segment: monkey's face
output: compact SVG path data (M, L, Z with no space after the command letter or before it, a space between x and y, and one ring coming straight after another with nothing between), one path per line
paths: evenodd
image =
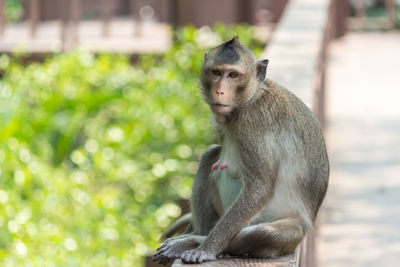
M251 50L240 43L238 36L231 40L220 45L206 52L204 59L201 81L203 94L206 101L210 106L215 115L218 122L225 122L226 118L233 110L244 107L244 104L252 98L257 90L259 83L263 81L265 76L260 78L260 64L258 63L254 54Z
M207 78L206 99L212 110L216 115L226 116L230 114L234 108L235 108L244 100L243 97L247 84L247 79L245 70L235 65L224 64L222 65L216 65L208 67L204 71L205 78Z

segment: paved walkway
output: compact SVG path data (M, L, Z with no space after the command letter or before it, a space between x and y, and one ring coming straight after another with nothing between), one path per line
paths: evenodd
M321 267L344 266L355 267L362 266L375 267L400 266L400 33L352 33L331 45L327 85L328 95L327 100L328 128L327 135L331 164L331 178L322 218L319 242L319 258Z

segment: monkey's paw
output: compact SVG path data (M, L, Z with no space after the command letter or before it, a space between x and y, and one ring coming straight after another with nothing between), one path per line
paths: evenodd
M192 249L194 250L189 250L185 252L181 255L181 258L184 263L200 263L205 261L209 261L216 260L216 258L215 254L198 249Z
M170 248L172 248L171 245L166 245L168 246L161 246L161 247L157 249L156 253L153 255L152 260L161 264L165 264L164 265L171 262L177 258L181 255L181 251L180 253Z
M173 261L181 256L183 252L197 247L199 245L199 241L193 236L188 236L186 237L178 237L167 239L164 244L159 247L156 252L153 256L152 260L161 264L167 264Z

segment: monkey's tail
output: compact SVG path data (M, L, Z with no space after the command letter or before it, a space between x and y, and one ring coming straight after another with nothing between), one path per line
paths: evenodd
M172 237L173 235L191 231L192 225L191 226L192 220L192 215L191 213L187 213L175 221L162 235L160 239L160 241L164 241L168 238Z

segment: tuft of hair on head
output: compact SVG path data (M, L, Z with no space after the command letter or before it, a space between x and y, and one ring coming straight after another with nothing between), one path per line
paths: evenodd
M239 36L238 35L234 35L234 37L230 40L224 43L227 44L236 44L236 45L240 44Z
M231 64L236 63L239 59L239 53L235 50L241 47L241 45L239 39L239 38L236 34L232 39L224 43L220 46L220 50L216 57L216 61L220 63L224 63Z

